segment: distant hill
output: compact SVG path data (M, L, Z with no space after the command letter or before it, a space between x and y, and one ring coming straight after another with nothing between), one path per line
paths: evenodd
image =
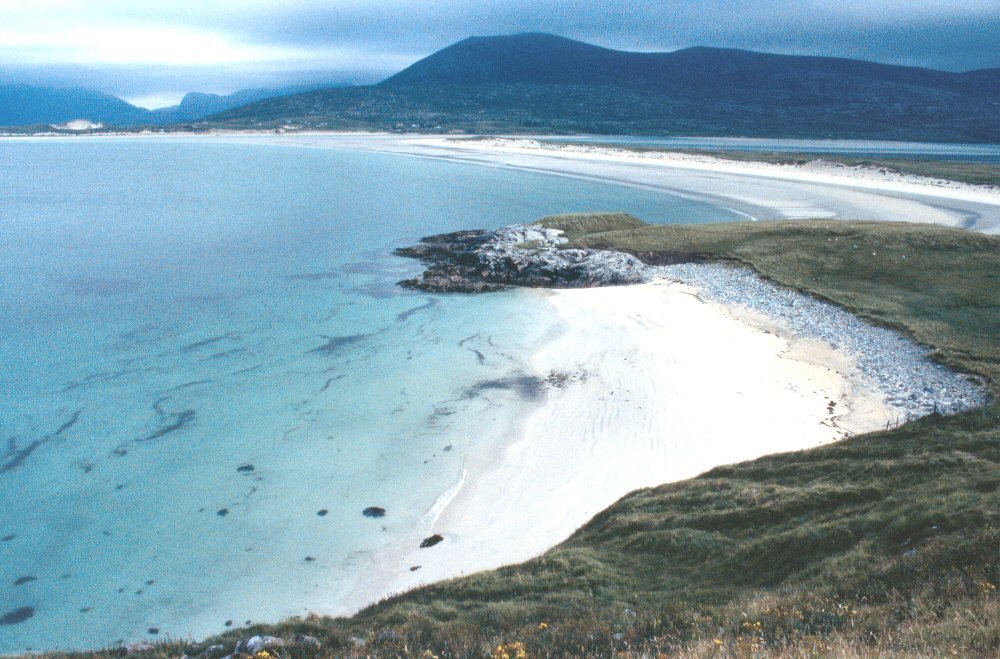
M330 85L293 86L271 89L242 90L229 95L188 93L177 106L154 110L138 107L116 97L85 88L59 88L16 84L18 85L0 85L0 126L24 126L60 124L79 119L115 126L168 125L195 121L211 115L267 98L309 91Z
M338 90L322 90L258 102L208 118L213 125L260 127L288 123L321 128L355 128L490 131L536 131L644 134L682 134L833 138L870 138L1000 143L1000 69L957 73L836 58L777 55L737 50L696 47L668 53L637 53L612 50L547 34L522 34L509 36L468 38L429 56L375 86Z
M59 124L78 119L121 125L132 125L146 121L150 111L132 105L118 98L92 90L79 88L54 88L23 85L0 85L0 126L13 126L43 124Z
M243 90L227 95L192 92L185 95L179 105L152 111L157 123L164 124L182 123L196 121L205 117L266 99L334 87L342 87L342 85L314 85L285 86L278 88L264 88Z
M717 93L758 89L763 85L772 88L821 79L854 85L860 82L909 85L917 87L978 93L977 80L964 78L963 74L837 58L778 55L731 49L696 47L665 53L643 53L616 51L552 35L532 33L502 37L472 37L450 46L416 63L381 84L393 86L423 84L573 84L641 87L674 92Z

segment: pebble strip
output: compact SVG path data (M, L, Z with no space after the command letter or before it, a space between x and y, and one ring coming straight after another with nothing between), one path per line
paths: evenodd
M956 372L930 359L931 350L915 342L899 332L874 325L835 305L769 282L745 267L720 264L682 264L652 268L653 274L684 283L698 289L704 298L718 303L741 305L778 321L797 335L821 340L852 357L864 377L885 395L887 404L900 411L900 422L934 413L951 414L974 408L984 403L988 391L977 378Z

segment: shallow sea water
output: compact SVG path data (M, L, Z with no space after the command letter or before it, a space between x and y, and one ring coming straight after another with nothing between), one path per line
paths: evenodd
M505 413L480 385L524 375L529 355L559 328L560 320L543 297L526 291L477 296L438 296L404 291L395 282L419 271L419 264L393 256L390 250L436 232L530 221L548 213L623 209L655 222L703 222L736 219L730 212L669 195L553 176L388 155L213 139L0 140L0 616L30 606L33 617L0 627L0 652L93 647L153 638L203 636L236 625L337 608L383 546L424 526L435 502L461 478L463 457L477 440L477 428ZM368 505L386 508L385 518L364 517Z

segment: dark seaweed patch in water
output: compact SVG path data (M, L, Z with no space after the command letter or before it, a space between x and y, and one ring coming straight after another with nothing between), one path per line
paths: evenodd
M326 343L308 351L308 354L318 354L327 356L331 356L348 346L362 341L370 336L369 334L356 334L358 335L336 336L323 336L322 338L326 339Z
M17 449L16 440L12 438L9 443L8 450L5 456L6 460L0 468L0 474L4 474L14 469L24 462L35 450L49 440L51 436L38 440L34 440L29 444L23 448Z
M354 286L351 290L360 294L376 299L391 299L407 293L396 284L382 281L374 281Z
M218 352L200 360L201 361L217 360L236 356L249 353L248 349L244 347L237 347L229 350Z
M340 274L336 271L325 271L327 272L307 273L303 273L287 275L283 278L288 281L318 281L336 279Z
M398 314L397 317L397 322L403 322L416 313L435 307L439 304L439 300L432 298L423 304L412 308Z
M346 377L343 373L335 377L327 379L325 383L319 392L322 393L328 390L333 382L340 380Z
M89 375L80 380L71 381L64 384L61 391L66 392L83 386L107 382L132 375L141 374L155 374L164 372L161 367L144 367L138 368L126 369L114 372L102 372Z
M0 618L0 625L11 625L23 622L33 617L35 613L34 607L26 606L8 612L1 617Z
M168 390L169 391L174 391L179 390L190 387L213 383L214 380L206 379L204 380L200 380L188 382L178 385Z
M152 433L138 441L146 441L158 439L172 432L180 430L195 418L196 412L192 408L168 415L174 420L164 425L163 425Z
M0 474L4 474L14 469L24 462L38 448L61 435L78 422L83 410L79 409L53 433L42 438L34 440L23 448L18 448L17 437L8 438L8 445L3 458L4 462L0 467Z
M186 345L181 348L181 352L186 353L227 340L237 340L241 338L240 334L233 332L229 332L225 334L208 338Z
M514 377L495 379L480 382L467 389L462 398L467 399L475 398L489 391L512 391L522 398L529 400L535 400L544 396L546 381L534 376L519 376Z
M161 398L154 403L153 407L161 422L161 426L147 436L136 441L148 441L158 439L170 433L181 430L195 418L196 414L195 410L191 409L186 409L179 412L171 413L165 412L162 407L163 402L168 398Z
M63 424L55 431L54 435L59 436L76 424L79 420L82 414L83 409L80 409L75 412L68 421Z

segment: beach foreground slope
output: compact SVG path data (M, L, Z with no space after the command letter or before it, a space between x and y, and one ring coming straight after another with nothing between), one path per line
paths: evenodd
M844 656L939 654L994 656L1000 647L1000 598L1000 412L992 406L949 417L932 415L893 430L862 435L817 448L714 469L694 479L634 492L593 518L565 542L527 563L428 586L370 607L349 619L310 618L239 630L205 643L164 645L158 651L193 654L216 642L228 647L254 633L293 639L300 633L317 637L327 652L442 654L545 654L684 653L707 656L717 653L770 655L832 653ZM935 347L939 360L989 379L994 391L1000 378L1000 306L995 278L1000 269L1000 240L941 227L877 223L788 223L673 227L631 226L618 231L602 219L597 230L584 217L556 221L574 245L625 248L650 260L684 253L745 263L772 280L823 297Z

